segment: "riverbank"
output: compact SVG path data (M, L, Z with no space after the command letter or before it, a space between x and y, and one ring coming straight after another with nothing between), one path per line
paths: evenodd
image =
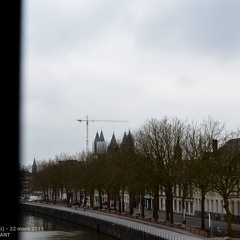
M62 205L31 202L20 203L20 208L23 209L60 218L69 221L77 223L108 235L113 236L119 239L125 240L136 239L143 240L168 239L191 240L201 239L205 239L208 237L200 236L198 234L181 229L179 226L175 226L176 228L162 224L162 226L160 222L154 222L149 219L142 220L135 216L132 217L121 215L114 213L101 212L92 210L85 210L75 207L69 207Z
M18 232L18 237L11 239L18 240L57 240L116 240L114 237L98 232L94 230L72 222L66 221L62 219L29 211L21 210L19 213L18 227L16 231Z

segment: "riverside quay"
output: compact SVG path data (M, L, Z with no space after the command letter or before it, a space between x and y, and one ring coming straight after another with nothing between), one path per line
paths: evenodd
M102 233L110 235L118 239L127 240L133 239L144 240L166 239L173 240L188 240L207 239L207 236L201 236L199 231L195 230L195 233L181 228L176 225L175 227L163 224L159 221L155 222L148 218L144 219L137 218L136 216L130 217L113 213L108 213L103 211L99 211L76 207L70 207L58 204L47 203L29 202L24 203L20 203L20 209L43 214L63 219L64 220L76 223L89 228L93 229Z

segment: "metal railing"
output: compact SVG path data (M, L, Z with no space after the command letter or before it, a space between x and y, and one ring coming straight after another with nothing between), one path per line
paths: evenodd
M134 229L140 231L159 237L170 240L190 240L203 239L189 236L179 233L172 231L167 230L156 227L133 221L119 218L113 216L109 216L102 214L95 213L89 212L85 212L79 211L79 213L95 218L106 221L110 222L113 224L115 224L123 226Z

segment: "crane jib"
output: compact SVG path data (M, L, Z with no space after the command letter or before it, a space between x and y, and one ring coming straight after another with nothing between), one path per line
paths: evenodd
M87 115L86 118L87 119L79 119L76 121L83 122L81 121L86 121L86 157L88 154L88 141L89 143L88 138L88 123L89 121L94 122L130 122L126 120L102 120L104 119L100 120L89 119Z

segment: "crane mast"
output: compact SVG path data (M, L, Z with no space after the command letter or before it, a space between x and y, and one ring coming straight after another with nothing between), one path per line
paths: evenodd
M82 122L86 122L86 157L88 156L89 150L89 145L88 132L89 122L129 122L125 120L107 120L101 119L103 120L89 119L88 115L87 117L86 115L86 119L79 119L76 121Z

